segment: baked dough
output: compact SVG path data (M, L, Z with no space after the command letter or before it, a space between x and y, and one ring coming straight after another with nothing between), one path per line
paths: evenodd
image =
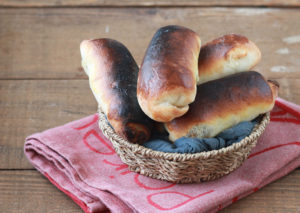
M261 59L261 53L257 46L254 43L244 36L235 34L228 34L214 40L202 46L200 52L198 64L199 74L199 79L198 84L204 83L208 81L217 79L239 72L248 71L252 69Z
M260 114L268 112L273 108L275 100L277 96L278 86L272 82L267 82L260 73L253 71L248 71L234 74L223 78L205 83L198 86L198 90L195 102L192 103L188 112L180 118L177 118L165 124L166 129L169 133L169 138L172 142L181 137L211 138L217 135L221 132L243 121L250 121L257 117Z
M111 39L96 39L94 40L86 40L81 43L80 48L82 59L82 65L89 78L90 87L101 109L105 114L109 122L118 135L134 143L142 143L146 141L150 138L152 125L153 121L144 114L139 105L137 99L136 90L138 71L138 66L127 48L119 42Z
M167 26L159 29L155 34L150 43L145 55L139 72L137 90L138 101L143 111L152 119L161 122L167 122L186 113L189 107L188 105L194 101L196 94L196 88L198 77L198 60L201 43L199 36L193 31L184 27L178 26Z

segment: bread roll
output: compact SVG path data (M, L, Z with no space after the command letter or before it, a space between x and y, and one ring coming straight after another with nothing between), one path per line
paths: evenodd
M138 101L143 111L152 119L161 122L167 122L186 113L189 107L188 105L194 101L196 93L196 84L198 73L198 59L201 43L199 36L191 30L180 26L167 26L159 29L155 34L150 43L145 55L139 72L137 90Z
M261 53L257 46L251 41L246 38L245 36L233 34L228 34L230 35L225 35L210 42L201 47L199 58L198 66L199 72L199 79L198 84L200 84L212 80L218 79L234 73L251 70L261 59Z
M253 71L246 72L238 73L226 77L199 85L197 89L198 90L195 102L192 103L188 112L180 118L177 118L165 124L166 128L169 133L169 138L173 141L184 136L188 137L207 138L213 137L217 135L221 132L243 121L250 121L260 114L268 112L273 108L278 88L274 83L266 81L262 75Z
M89 78L90 87L101 109L106 115L107 119L118 135L134 143L141 143L146 141L150 138L152 121L141 110L137 100L136 90L138 71L138 66L127 48L122 44L117 41L110 39L97 39L93 40L86 40L81 43L80 48L82 59L82 65Z

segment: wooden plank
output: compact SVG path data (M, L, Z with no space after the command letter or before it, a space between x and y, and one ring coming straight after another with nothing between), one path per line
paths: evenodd
M66 212L64 213L82 212L78 206L70 199L56 188L45 178L36 171L0 171L0 189L1 193L0 200L0 209L5 209L7 213L15 213L44 212L51 213ZM239 201L219 212L225 213L230 212L241 212L246 213L259 212L263 213L274 212L299 212L300 208L299 204L300 200L300 170L296 170L285 177L261 189L255 193Z
M197 8L186 7L182 8L52 8L20 8L0 9L0 79L73 79L86 78L80 64L79 44L83 39L105 37L113 38L122 42L129 48L139 64L141 63L145 50L155 31L162 26L172 24L184 25L198 32L204 43L221 35L229 33L238 33L246 35L260 47L263 55L263 59L256 69L262 71L267 77L280 78L300 78L299 68L300 64L300 43L299 39L300 33L300 14L298 9L240 8Z
M36 171L25 170L23 171L0 171L0 189L1 193L0 200L0 206L1 212L6 213L30 213L34 212L55 213L63 212L64 213L82 213L83 211L70 198L60 191L54 186L44 177Z
M23 154L23 145L26 136L38 132L81 118L96 112L97 106L96 102L89 88L87 80L0 80L0 121L1 125L0 132L0 169L21 169L32 168ZM281 85L280 96L296 103L300 105L300 80L283 78L278 81Z
M38 132L84 117L90 114L95 113L97 109L97 105L89 89L88 80L64 80L58 81L52 80L27 81L21 80L3 81L0 81L0 121L1 125L0 132L0 168L12 169L21 168L32 168L23 153L23 145L26 136Z
M284 1L280 0L244 0L224 0L220 1L214 0L172 0L174 1L168 0L122 0L124 1L112 0L108 1L104 0L91 0L87 1L81 0L61 0L57 1L45 0L41 1L41 0L3 0L0 2L0 6L15 7L50 7L83 6L114 7L142 6L144 7L163 6L217 6L272 6L282 7L293 6L300 6L300 0L288 0Z

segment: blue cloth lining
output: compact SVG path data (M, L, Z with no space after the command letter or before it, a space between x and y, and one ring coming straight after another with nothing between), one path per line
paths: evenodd
M250 122L248 121L242 122L233 127L226 130L222 132L214 138L202 138L204 139L184 137L178 139L173 143L169 141L167 135L156 134L148 141L142 144L144 146L153 150L165 152L170 153L197 153L205 151L217 150L231 145L235 143L239 142L251 133L257 121L254 120Z

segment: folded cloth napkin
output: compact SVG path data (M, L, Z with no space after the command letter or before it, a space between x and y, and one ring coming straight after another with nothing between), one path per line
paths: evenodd
M153 150L171 153L197 153L205 151L217 150L231 145L240 141L250 134L254 127L257 122L255 121L244 121L222 132L214 138L204 138L200 139L198 138L182 137L174 141L174 144L168 140L168 137L163 134L157 134L153 136L150 140L142 144L144 146Z
M258 190L267 184L287 174L300 165L300 106L288 102L277 98L276 105L271 114L271 122L267 127L264 133L260 138L257 145L243 165L233 172L217 180L198 184L174 184L149 178L130 171L127 165L123 164L115 152L111 144L102 134L98 127L97 120L97 115L92 115L77 121L39 133L30 136L26 139L25 148L25 154L34 167L45 176L57 187L69 196L86 212L103 212L107 211L118 212L215 212L236 201Z

